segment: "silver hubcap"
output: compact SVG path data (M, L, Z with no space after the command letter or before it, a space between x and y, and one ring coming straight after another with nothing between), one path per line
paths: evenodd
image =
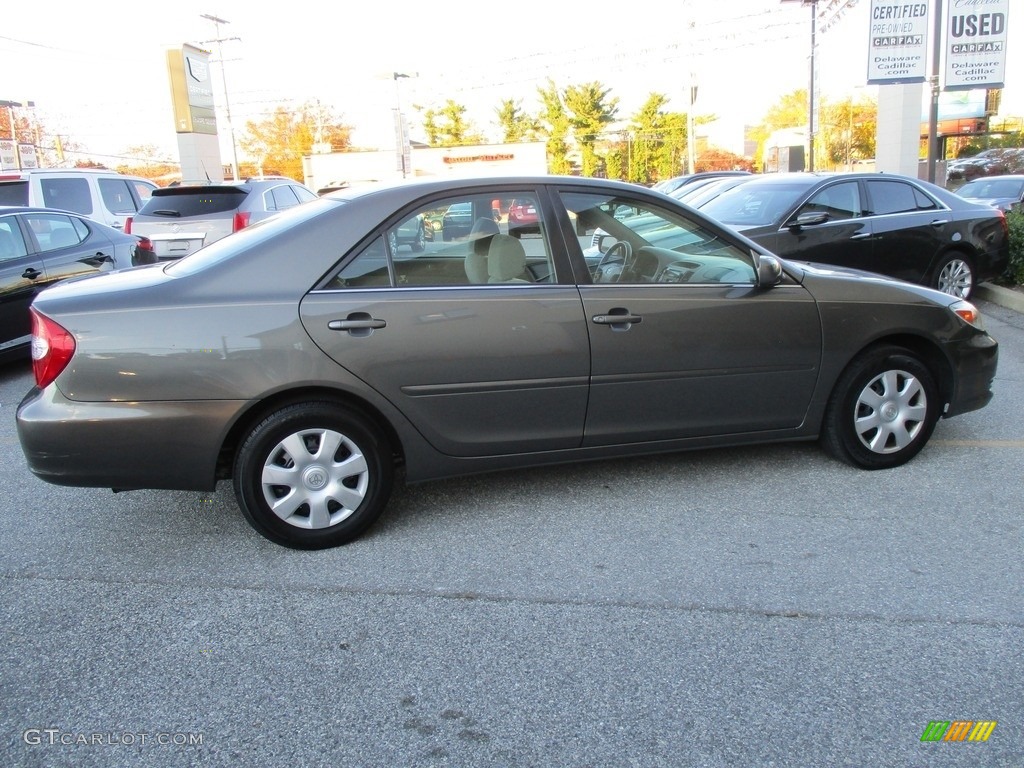
M854 421L855 431L862 444L875 453L886 454L897 452L910 444L922 429L927 413L927 400L923 386L914 376L902 370L889 370L875 377L861 392L856 403Z
M271 509L280 519L299 528L320 529L336 525L351 516L361 504L367 492L369 477L368 465L358 446L345 436L332 430L316 429L297 432L282 440L271 450L263 468L261 482L264 498Z
M967 298L970 292L972 280L972 274L969 266L964 260L954 259L944 266L938 277L938 290L960 298Z

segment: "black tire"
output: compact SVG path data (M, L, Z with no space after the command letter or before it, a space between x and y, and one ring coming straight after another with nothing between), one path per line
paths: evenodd
M932 279L932 287L945 293L964 299L969 299L973 292L975 285L975 274L973 266L970 260L964 253L952 253L946 255L935 269Z
M234 486L237 499L245 518L256 531L273 542L296 549L319 549L343 545L359 537L381 516L392 490L394 471L390 447L385 436L370 421L332 402L309 402L284 407L255 426L241 444L234 461ZM333 449L330 457L318 455L324 448ZM280 515L271 507L274 501L280 506Z
M837 382L827 405L822 431L821 441L828 452L838 459L865 469L883 469L898 466L912 459L926 444L938 419L941 405L934 378L927 366L909 350L894 346L882 346L865 351L849 365Z

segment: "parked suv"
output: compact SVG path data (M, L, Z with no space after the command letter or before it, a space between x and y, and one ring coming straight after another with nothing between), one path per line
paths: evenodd
M158 186L150 180L125 175L106 169L86 169L48 168L0 173L0 205L39 207L71 211L121 230L127 218L135 214Z
M149 238L159 260L170 260L180 258L278 212L318 198L312 190L293 180L282 177L249 179L241 183L214 183L182 184L156 190L143 208L126 223L126 231Z

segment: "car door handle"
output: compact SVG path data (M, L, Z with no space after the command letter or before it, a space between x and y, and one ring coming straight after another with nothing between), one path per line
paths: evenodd
M366 313L353 313L343 320L333 320L328 323L329 330L343 331L347 331L354 336L367 336L375 330L386 327L386 321L381 319L376 319Z
M936 219L931 222L931 226L937 228L949 223L951 221L948 219Z
M41 276L43 273L31 267L24 269L22 277L30 280L34 280Z
M632 325L642 322L642 317L629 313L628 309L620 308L614 308L607 314L592 316L592 321L596 324L609 325L614 330L628 330Z
M859 240L868 238L872 235L870 231L868 232L859 232L853 235L848 239L852 240Z

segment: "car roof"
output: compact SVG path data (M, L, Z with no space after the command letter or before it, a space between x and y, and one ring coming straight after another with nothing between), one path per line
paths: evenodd
M90 223L99 224L103 223L97 221L77 212L62 209L33 206L14 206L0 205L0 214L29 213L51 213L71 216L88 221Z
M547 175L497 175L493 176L476 176L414 179L410 180L384 181L377 184L339 190L326 196L335 200L354 200L358 198L389 194L402 190L409 191L409 198L435 193L472 191L475 187L485 187L489 193L494 187L509 187L509 192L514 193L517 186L524 187L526 192L529 187L554 185L585 187L591 186L619 190L626 194L646 193L659 194L645 187L623 181L573 176Z

